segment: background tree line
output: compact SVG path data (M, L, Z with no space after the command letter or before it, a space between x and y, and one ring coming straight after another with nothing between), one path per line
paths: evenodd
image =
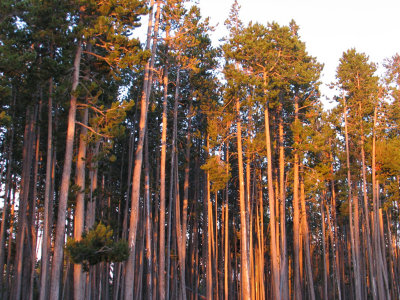
M298 25L293 21L287 26L277 24L241 23L239 3L234 2L225 24L229 33L218 48L213 45L209 36L214 29L195 4L182 0L57 0L6 1L0 3L0 202L0 299L398 299L400 295L399 277L400 267L400 156L399 152L400 80L400 58L398 53L384 62L385 73L378 77L376 64L354 49L347 50L339 61L334 87L336 106L330 110L323 109L319 87L323 65L307 53L306 44L300 40ZM133 38L142 19L148 23L145 41Z

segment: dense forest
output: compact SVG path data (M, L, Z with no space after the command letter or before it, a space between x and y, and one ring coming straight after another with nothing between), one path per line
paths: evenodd
M400 55L394 54L384 62L371 62L367 54L346 48L337 66L335 82L330 83L337 96L330 99L335 105L329 111L322 103L320 75L324 66L308 53L295 21L285 26L272 22L244 24L240 18L240 7L236 0L226 15L227 36L216 46L211 39L213 28L194 3L186 0L2 0L0 8L0 299L155 299L400 299ZM139 26L147 28L147 34L138 39ZM385 71L377 73L377 63L381 64Z

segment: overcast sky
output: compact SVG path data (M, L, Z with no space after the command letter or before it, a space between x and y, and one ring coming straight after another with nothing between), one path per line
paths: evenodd
M396 52L400 52L400 0L394 0L281 0L238 0L241 7L240 15L242 20L246 25L250 21L266 24L275 21L282 25L288 25L293 18L300 27L299 33L302 41L306 43L309 54L316 57L318 61L325 65L322 80L325 85L335 80L335 74L339 59L347 49L354 48L359 52L363 52L370 56L371 61L381 64L385 58L393 56ZM233 0L198 0L202 16L211 18L211 25L219 24L213 34L213 40L217 41L226 34L224 26L224 21L228 16ZM322 87L322 92L330 97L332 94L327 87Z

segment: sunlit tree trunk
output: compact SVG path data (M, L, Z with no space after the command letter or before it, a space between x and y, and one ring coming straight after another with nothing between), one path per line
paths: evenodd
M74 215L74 239L78 241L81 240L84 227L85 199L84 200L85 190L85 178L86 156L86 149L87 141L86 143L87 128L86 128L88 121L88 108L86 107L83 112L82 126L80 134L78 155L77 159L76 168L76 178L75 183L79 188L76 199L76 203ZM84 285L85 281L83 279L82 264L74 264L74 299L79 300L84 298Z
M6 251L5 244L6 224L8 220L12 221L9 215L9 207L11 196L10 198L11 186L11 174L13 159L13 155L14 131L13 126L10 131L10 141L7 148L7 168L5 181L4 192L2 218L0 233L0 299L5 293L5 285L3 284L4 264L5 255ZM9 260L6 265L10 265ZM10 243L7 247L10 248ZM6 282L8 279L6 276Z
M153 39L153 44L151 50L151 57L146 64L144 74L144 80L140 106L139 134L136 149L133 176L132 181L131 208L129 230L128 242L130 249L129 259L127 260L125 272L124 299L131 300L133 296L133 288L135 264L135 253L137 229L139 214L139 204L141 174L143 155L143 146L145 133L147 125L147 114L149 98L151 91L153 70L157 43L161 1L158 0L155 20L154 31L152 30L153 18L153 12L151 9L148 25L146 49L150 49L151 37L152 31L154 34ZM151 0L150 8L153 8L154 4L154 0Z
M279 188L280 210L280 227L281 249L281 265L280 269L281 273L280 285L281 293L283 299L289 299L288 272L287 257L286 234L286 199L285 190L285 165L284 142L284 131L283 126L282 105L280 105L279 112L278 120L279 140Z
M65 237L65 226L67 202L70 180L71 169L72 165L73 147L75 131L75 123L77 99L76 91L79 83L80 63L82 50L81 41L79 41L77 47L74 64L74 69L73 82L71 92L70 109L69 109L65 156L60 192L56 230L55 237L54 254L52 264L50 294L50 299L57 299L59 296L60 279L62 271L63 248Z
M240 223L241 235L241 279L242 299L250 299L251 295L250 284L250 280L248 256L248 247L247 232L246 211L245 196L244 177L243 162L242 139L240 115L240 105L239 100L236 100L237 124L237 136L238 158L239 187L240 215L241 225Z
M371 239L370 234L371 234L369 217L369 209L367 191L366 165L365 161L364 138L363 126L363 122L361 119L360 124L361 135L360 140L361 151L362 165L362 175L363 189L364 211L366 230L366 237L368 254L369 270L369 279L372 290L372 295L375 300L377 297L377 291L375 278L375 274L376 264L374 263L371 243ZM361 115L362 112L361 103L359 103L359 114ZM384 294L380 294L380 298ZM379 293L381 293L380 289Z
M32 195L31 200L29 205L30 225L30 233L31 237L30 246L31 253L30 254L30 258L31 262L29 280L28 278L29 285L28 292L29 300L33 300L34 286L34 279L36 264L36 250L37 242L38 226L36 226L36 219L39 219L36 208L39 206L38 199L38 185L39 167L40 139L41 134L40 125L41 121L42 101L42 90L40 87L40 97L38 107L38 121L36 127L36 134L34 163L33 167L32 186Z
M152 232L152 223L151 216L152 218L151 210L150 194L149 163L148 136L148 133L146 133L145 146L145 206L145 223L146 239L146 249L145 249L147 264L147 275L146 282L148 299L153 299L152 275L153 277L152 270L152 238L151 240Z
M165 202L166 180L166 150L167 128L167 106L168 98L168 68L166 65L164 68L163 81L164 90L163 101L162 124L161 149L160 176L160 232L159 261L159 296L160 300L165 299L165 212L166 206Z
M41 266L40 289L40 295L39 299L43 300L47 299L47 289L48 283L47 276L48 278L49 252L48 243L50 239L51 230L50 225L49 211L50 201L52 201L51 189L52 171L53 161L52 163L53 151L52 141L53 135L53 123L52 112L53 106L52 102L53 98L53 79L50 77L49 82L48 112L48 117L47 130L48 128L47 137L47 147L46 170L45 189L44 202L43 229Z
M205 257L206 263L206 297L211 300L213 299L212 262L212 206L210 192L210 185L209 172L207 169L206 173L205 192L204 215L208 217L205 218L206 234L207 242L207 248ZM207 134L206 139L206 145L207 157L209 154L209 137ZM202 240L205 242L205 239Z
M298 150L294 148L294 154L293 171L294 175L293 180L293 237L294 259L294 298L297 300L302 300L300 277L300 260L299 256L300 240L300 220L299 197L299 159ZM296 129L299 124L298 113L299 108L298 105L298 97L295 97L295 121ZM297 146L299 142L299 136L297 131L294 136L294 141Z
M23 268L24 246L27 230L27 218L28 200L30 185L30 178L34 144L34 124L36 117L36 113L31 115L31 110L28 108L26 116L26 123L24 135L24 144L22 156L23 164L23 168L20 185L21 187L18 214L18 221L19 221L16 239L16 250L14 268L15 277L13 281L13 286L12 299L19 300L21 296L21 289Z
M224 226L224 299L229 299L229 283L228 279L229 275L229 269L228 265L229 259L229 201L229 193L228 195L229 189L229 185L228 183L225 190L225 194L224 213L225 213L224 220L225 221ZM229 146L228 144L225 151L226 170L226 174L228 175L229 171Z
M352 186L350 168L350 161L349 144L348 133L347 112L347 108L345 100L343 95L343 113L345 124L345 132L346 154L347 175L348 193L349 211L349 215L350 225L349 223L350 231L350 236L352 253L351 253L354 271L355 287L355 293L356 299L361 299L361 288L359 263L356 249L355 240L355 229L359 231L359 227L353 227L353 217L352 204L353 200L352 195ZM360 246L357 244L357 248Z
M324 284L323 293L324 299L328 299L328 279L329 267L327 263L329 262L329 253L327 252L326 245L326 234L325 207L324 209L326 199L325 198L326 194L324 191L322 197L323 197L322 202L320 206L322 229L322 238L323 258L322 256L324 272L323 273L323 286Z
M270 128L269 119L268 102L264 112L265 120L265 129L266 139L267 157L268 162L267 171L268 193L270 216L270 228L271 236L270 243L272 275L272 280L273 292L274 298L278 300L281 299L280 288L279 290L280 283L278 269L277 239L276 233L275 200L274 190L273 175L272 156L271 151Z
M334 248L335 271L338 293L338 299L341 300L341 281L340 276L339 253L338 229L336 215L336 195L335 188L334 173L333 166L334 162L331 147L331 140L329 140L330 151L329 152L329 157L331 165L330 168L331 179L330 183L331 191L331 202L332 222L332 226L334 229L329 231L333 235L332 244ZM329 213L328 216L329 218Z
M315 300L315 295L314 284L311 261L310 246L309 230L308 226L307 217L307 213L305 200L304 181L302 177L300 180L301 215L301 223L304 243L305 253L305 264L306 268L307 280L310 294L308 299ZM300 168L303 169L302 163ZM300 171L304 174L303 170Z

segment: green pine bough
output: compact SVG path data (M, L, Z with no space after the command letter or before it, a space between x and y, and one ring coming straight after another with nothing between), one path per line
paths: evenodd
M129 256L129 247L127 241L123 240L115 241L113 239L113 231L110 226L106 226L100 222L90 230L82 235L82 239L78 241L72 238L68 239L66 246L66 251L74 264L82 264L83 270L87 272L89 270L89 266L95 265L101 262L121 262L127 260Z

